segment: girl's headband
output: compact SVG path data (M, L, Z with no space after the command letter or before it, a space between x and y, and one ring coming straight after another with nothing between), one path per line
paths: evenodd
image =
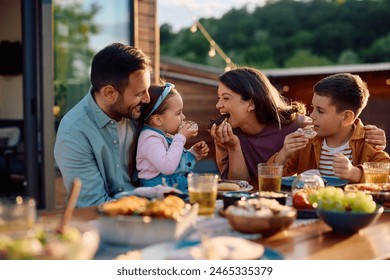
M165 85L165 89L164 90L157 100L153 107L151 111L144 119L145 122L156 110L161 104L170 92L171 90L175 88L175 85L167 82Z

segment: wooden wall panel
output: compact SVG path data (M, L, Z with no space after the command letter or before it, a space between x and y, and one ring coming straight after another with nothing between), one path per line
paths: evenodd
M160 74L160 42L159 27L157 21L157 0L139 0L134 2L136 15L134 24L135 28L135 45L144 51L152 60L153 69L152 76L153 82L157 82L159 78Z

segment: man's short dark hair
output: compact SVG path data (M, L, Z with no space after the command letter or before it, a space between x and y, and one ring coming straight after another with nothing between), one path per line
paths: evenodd
M127 87L128 83L129 75L139 70L150 68L151 62L148 56L139 49L135 47L118 43L114 43L109 45L97 53L92 60L90 80L94 91L100 90L103 86L111 85L121 93Z

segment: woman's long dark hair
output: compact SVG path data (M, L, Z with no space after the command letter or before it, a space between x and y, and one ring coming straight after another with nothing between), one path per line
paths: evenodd
M260 71L256 69L248 67L238 67L224 73L219 77L219 81L236 93L240 95L243 100L247 101L252 99L255 106L255 115L259 123L266 124L275 124L281 126L291 123L297 116L297 114L306 115L306 107L303 103L296 101L290 102L280 94L278 90L273 86L268 78Z

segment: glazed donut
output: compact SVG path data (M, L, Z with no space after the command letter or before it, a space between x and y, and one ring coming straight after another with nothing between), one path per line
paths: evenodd
M300 128L296 131L300 133L307 138L311 139L315 137L317 134L317 133L314 129L314 125L308 125L303 128Z

